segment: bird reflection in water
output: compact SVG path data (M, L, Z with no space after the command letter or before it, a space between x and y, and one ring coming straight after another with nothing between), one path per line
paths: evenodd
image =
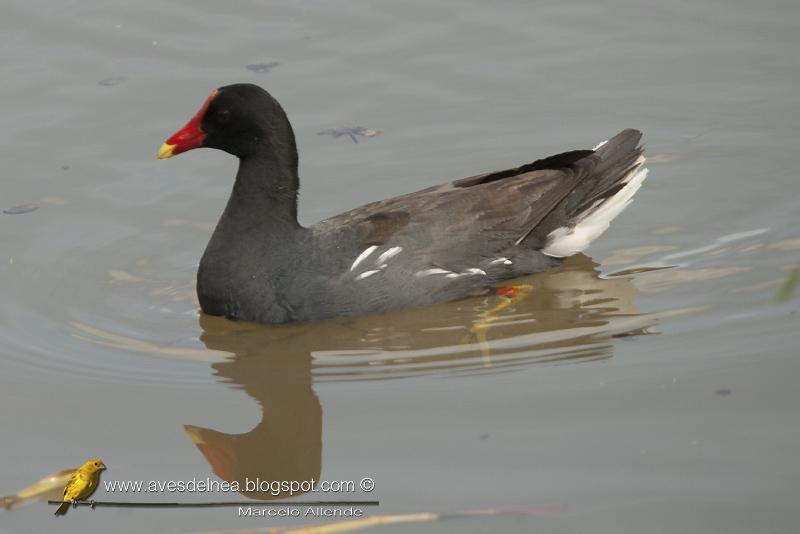
M397 378L426 374L488 373L541 362L578 362L611 357L615 336L644 334L656 322L656 316L639 314L632 304L638 293L628 278L601 279L594 263L586 256L576 255L556 269L512 282L518 290L396 313L303 324L270 326L231 322L217 317L201 316L202 341L208 349L232 353L231 358L211 364L220 380L239 386L261 406L262 418L252 430L243 434L229 434L186 424L186 431L221 480L238 482L242 494L255 499L270 500L288 496L269 491L246 491L245 480L288 481L320 480L322 439L322 408L313 387L314 382Z

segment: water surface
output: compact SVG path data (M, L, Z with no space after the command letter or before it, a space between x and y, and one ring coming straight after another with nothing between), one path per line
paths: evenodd
M0 212L0 360L1 494L12 494L42 477L98 454L108 466L107 480L160 480L272 478L374 479L381 506L368 514L448 512L499 507L541 507L541 513L409 524L394 529L413 532L499 531L508 532L790 532L799 488L798 297L775 298L800 256L800 189L796 172L800 14L797 2L518 2L289 2L226 4L215 2L5 2L0 21L0 157L4 163ZM532 289L511 300L494 296L383 316L275 327L238 324L199 315L194 290L195 268L231 188L236 161L221 152L196 151L166 162L154 160L158 146L193 114L213 87L241 81L261 84L282 102L292 120L301 153L301 219L306 225L360 204L468 175L517 165L563 150L591 147L627 126L644 130L651 174L632 205L590 249L558 269L519 281ZM236 517L236 509L142 510L74 510L56 525L60 532L201 532L302 524ZM41 532L56 528L50 507L34 504L1 513L0 532ZM378 130L381 136L339 139L318 132L349 126ZM127 495L131 499L208 499L208 495ZM224 497L262 502L275 496L248 492Z

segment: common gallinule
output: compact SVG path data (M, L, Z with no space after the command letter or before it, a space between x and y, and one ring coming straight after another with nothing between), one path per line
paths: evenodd
M498 282L548 269L558 264L561 258L583 251L629 203L646 176L640 132L628 128L593 150L575 150L552 156L515 168L461 179L405 195L364 205L305 228L297 221L298 157L293 130L282 107L268 92L253 84L234 84L214 90L196 115L161 147L158 157L162 159L199 147L219 148L239 158L239 166L231 195L198 267L197 292L203 312L241 320L271 323L314 320L406 308L486 293Z

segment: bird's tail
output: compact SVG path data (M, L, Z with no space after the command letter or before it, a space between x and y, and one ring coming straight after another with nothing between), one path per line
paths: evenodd
M541 252L554 257L566 257L582 251L608 228L610 223L628 205L646 177L648 171L644 166L643 148L639 145L642 135L638 130L626 129L607 141L597 146L590 158L600 158L592 172L581 181L542 222L539 227L548 229L545 245Z
M66 514L68 510L70 505L68 502L63 502L65 503L60 504L56 511L54 515L59 516L64 515Z

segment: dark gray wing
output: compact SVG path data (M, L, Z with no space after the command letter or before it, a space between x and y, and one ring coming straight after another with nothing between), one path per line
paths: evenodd
M567 152L512 169L465 178L405 195L365 205L320 222L310 228L315 253L324 256L309 264L327 268L314 279L321 289L307 292L313 301L300 306L322 309L336 301L337 314L344 315L414 306L483 293L493 283L547 269L560 261L541 252L551 231L572 224L581 211L618 190L621 180L641 152L637 145L642 134L634 130L626 130L614 137L602 149Z
M405 255L403 265L420 270L436 267L457 272L480 267L483 262L494 259L517 247L587 174L591 173L598 160L591 151L574 151L504 171L484 174L451 182L413 193L365 205L320 222L312 227L313 232L326 240L335 240L334 235L339 234L342 240L352 244L359 254L373 246L378 247L375 252L401 246ZM536 242L525 243L521 246L531 249L537 246Z

